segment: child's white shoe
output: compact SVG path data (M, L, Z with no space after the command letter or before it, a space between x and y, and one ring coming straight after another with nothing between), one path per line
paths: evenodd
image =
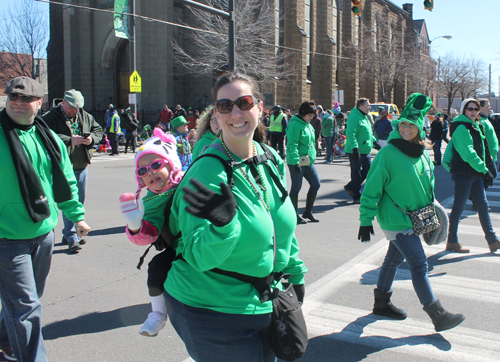
M153 337L158 335L159 331L163 329L166 324L167 316L156 312L150 312L147 319L142 326L139 333L144 336Z

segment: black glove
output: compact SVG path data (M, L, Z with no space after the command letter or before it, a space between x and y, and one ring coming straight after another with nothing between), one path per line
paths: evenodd
M361 240L361 242L369 242L370 240L370 234L374 236L374 232L373 227L372 225L368 226L360 226L358 234L358 240Z
M299 302L303 304L305 293L305 286L302 284L298 285L293 285L293 288L297 296Z
M295 172L300 173L301 173L301 166L299 164L295 164L297 165L294 165Z
M378 141L375 141L373 144L373 148L377 150L380 150L382 148L380 144L379 145Z
M352 151L352 156L353 162L358 162L360 159L360 155L359 148L354 148Z
M485 187L489 187L493 186L494 180L494 178L492 174L488 171L487 173L483 175L483 182Z
M233 218L236 212L237 205L229 186L222 181L220 184L222 195L212 191L195 178L191 178L190 181L199 191L198 192L186 186L181 189L185 192L183 197L190 205L185 209L190 213L195 216L208 220L215 226L220 227L227 225Z

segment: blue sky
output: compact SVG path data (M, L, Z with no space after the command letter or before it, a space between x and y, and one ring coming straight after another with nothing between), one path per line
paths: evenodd
M457 56L463 55L467 56L472 54L476 57L482 59L487 69L488 64L492 63L492 91L498 94L498 78L500 74L500 45L497 39L500 20L500 0L481 0L474 2L470 0L434 0L434 8L432 12L424 10L423 0L389 0L400 8L405 3L413 3L413 19L425 19L430 39L445 35L451 35L453 39L447 40L443 38L437 39L432 43L431 57L437 58L451 52ZM0 10L4 9L17 0L0 0ZM44 7L48 9L48 3L39 3Z

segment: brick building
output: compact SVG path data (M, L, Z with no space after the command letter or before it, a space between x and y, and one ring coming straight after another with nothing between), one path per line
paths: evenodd
M276 81L274 85L266 85L263 89L267 108L276 103L296 110L305 99L313 99L325 108L331 108L335 99L335 91L342 90L344 95L343 110L352 109L358 97L367 97L373 102L380 100L377 82L363 71L363 53L359 46L373 35L369 30L375 18L382 16L391 22L404 40L404 47L415 47L415 23L412 17L412 4L405 4L402 9L386 0L363 0L362 16L352 16L350 0L262 0L274 3L276 14L276 25L275 44L284 46L288 61L294 72L288 79ZM128 107L128 78L130 74L128 40L115 37L112 13L75 8L69 5L75 4L109 11L113 9L114 1L106 0L66 0L67 5L50 4L50 42L48 47L49 85L49 98L61 97L65 89L75 88L81 90L86 99L86 109L95 111L104 110L111 101L118 108ZM169 39L177 35L179 28L161 23L138 20L136 24L137 58L137 69L142 79L142 93L137 95L138 105L143 122L153 122L165 102L172 108L177 104L202 108L213 101L210 93L214 77L194 77L186 75L176 75L172 63L172 47ZM170 0L135 0L137 14L176 23L178 19L189 22L189 10L178 2ZM406 77L393 87L390 100L402 107L408 95L416 89L415 82Z

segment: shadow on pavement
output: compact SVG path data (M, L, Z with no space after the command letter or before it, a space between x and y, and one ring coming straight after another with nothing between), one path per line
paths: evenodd
M76 318L55 322L42 327L43 335L45 340L52 340L73 335L77 335L97 333L114 329L136 325L142 325L151 310L151 305L148 303L138 305L130 306L106 312L96 312L80 316Z
M336 361L349 362L362 361L372 354L383 350L407 345L411 346L426 345L432 345L437 349L443 351L447 351L451 349L451 345L444 337L437 333L404 337L400 338L392 338L384 336L361 336L365 327L380 319L373 316L373 313L359 318L349 324L340 332L316 337L310 339L306 353L300 362L325 362Z
M109 235L112 234L120 234L125 233L125 224L124 226L114 227L104 229L96 230L91 230L88 234L88 236Z

